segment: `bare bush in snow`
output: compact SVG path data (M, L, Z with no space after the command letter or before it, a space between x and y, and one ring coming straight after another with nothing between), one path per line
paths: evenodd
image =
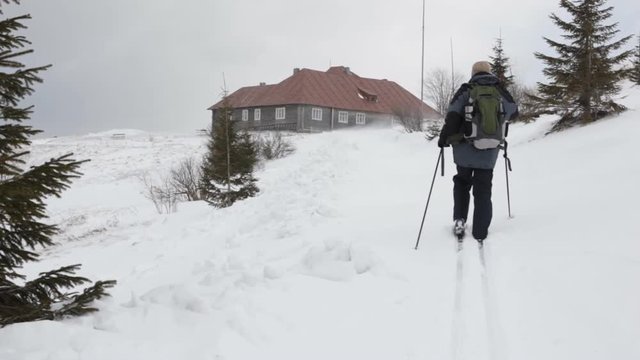
M423 117L419 109L399 108L393 110L395 122L403 126L404 130L408 133L418 132L422 131L423 126L422 121Z
M190 157L179 163L177 167L172 168L170 174L170 184L174 193L181 197L186 201L195 201L203 199L200 187L200 184L202 176L201 166L194 158Z
M255 139L258 149L258 153L261 158L265 160L271 160L285 157L291 154L295 151L295 148L291 142L283 136L281 132L271 132L269 133L255 135Z
M177 208L178 195L172 185L170 177L164 177L160 179L159 184L156 185L147 172L139 176L139 178L144 186L144 191L143 195L148 199L152 201L159 214L167 214L175 212Z

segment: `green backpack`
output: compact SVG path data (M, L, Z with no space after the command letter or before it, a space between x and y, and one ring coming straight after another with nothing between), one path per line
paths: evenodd
M502 96L496 86L474 84L471 89L468 103L465 107L465 121L471 122L471 134L464 136L467 141L471 143L478 149L494 149L499 147L505 140L507 128L502 100Z

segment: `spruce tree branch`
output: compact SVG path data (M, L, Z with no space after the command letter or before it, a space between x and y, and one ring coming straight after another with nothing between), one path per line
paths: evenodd
M20 0L0 0L0 14L3 14L2 9L2 4L12 4L10 3L19 4L20 2Z

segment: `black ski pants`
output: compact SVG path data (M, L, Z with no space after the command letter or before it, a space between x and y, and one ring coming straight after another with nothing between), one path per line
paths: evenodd
M454 220L461 219L468 220L468 215L470 199L470 191L473 187L474 207L472 236L477 239L485 239L487 236L492 217L492 203L491 199L492 191L492 187L493 169L476 169L457 166L457 175L453 176L454 187L453 191L454 195Z

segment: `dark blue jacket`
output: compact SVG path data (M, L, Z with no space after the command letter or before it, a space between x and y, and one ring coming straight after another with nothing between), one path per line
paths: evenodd
M491 74L482 72L473 76L468 83L463 84L455 94L450 103L443 127L440 134L440 142L457 135L460 139L462 134L470 135L471 131L470 124L464 120L465 115L464 108L469 99L472 84L489 85L496 85L502 96L503 106L505 113L505 120L514 120L518 115L518 109L516 104L509 92L502 86L498 78ZM488 169L493 169L497 160L499 149L478 150L471 143L463 142L452 144L453 148L454 161L456 165L469 168Z

